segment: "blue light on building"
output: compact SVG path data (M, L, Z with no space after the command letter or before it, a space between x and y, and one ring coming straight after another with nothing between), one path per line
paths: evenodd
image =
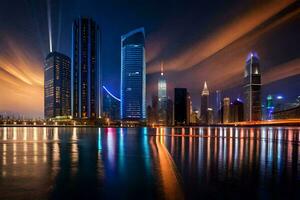
M275 98L277 98L279 100L283 99L283 96L279 95Z
M145 33L144 28L138 28L126 34L121 36L121 95L121 110L120 115L122 120L146 120L146 74L145 51Z
M163 68L163 64L161 64L161 73L160 77L158 81L158 120L159 124L166 125L167 121L167 85L166 79L164 75Z
M101 84L100 77L101 79L100 70L100 31L99 27L93 19L83 17L74 21L73 25L72 44L72 86L72 114L74 118L96 118L100 117L101 113L102 103L101 90L102 89Z
M103 87L103 115L110 118L110 119L115 120L119 120L120 114L120 99L114 95L104 86Z

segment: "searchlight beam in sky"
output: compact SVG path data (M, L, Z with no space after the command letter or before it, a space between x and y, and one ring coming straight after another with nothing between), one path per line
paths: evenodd
M49 40L50 53L51 51L52 53L52 33L51 18L51 5L50 0L47 0L47 8L48 24Z

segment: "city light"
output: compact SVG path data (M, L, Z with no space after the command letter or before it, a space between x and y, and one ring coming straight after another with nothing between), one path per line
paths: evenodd
M280 95L276 97L278 100L284 99L282 98L284 97Z
M0 199L18 199L22 197L30 199L181 199L299 199L300 161L300 104L299 83L300 49L299 2L294 0L272 1L187 1L181 0L162 2L152 0L136 1L89 1L85 0L67 1L52 0L38 1L17 1L2 0L0 9Z

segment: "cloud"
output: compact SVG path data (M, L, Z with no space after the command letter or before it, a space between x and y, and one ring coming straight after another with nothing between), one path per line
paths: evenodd
M43 67L43 63L33 56L35 55L30 48L26 48L13 40L9 38L5 38L2 42L2 48L0 56L0 90L1 96L0 107L0 111L11 111L20 113L25 114L28 116L43 116Z
M300 75L300 58L293 60L274 67L266 72L262 77L262 82L263 84L267 84L296 75Z
M270 36L274 29L282 28L282 25L288 24L289 22L299 18L300 8L298 7L282 15L270 17L268 20L253 29L229 44L213 53L209 56L205 58L200 56L196 59L186 60L184 59L186 63L185 67L171 68L177 65L181 57L177 55L165 62L166 74L168 79L168 89L171 94L174 87L186 87L193 93L199 94L202 89L204 80L207 80L209 88L212 91L219 89L223 90L235 87L243 83L243 75L246 57L248 53L254 49L257 50L259 55L262 55L261 59L261 63L263 82L270 82L279 80L294 75L299 74L299 68L298 61L293 61L288 64L283 64L284 68L277 64L271 62L271 66L267 67L263 64L267 63L264 57L272 47L272 43L270 46L261 45L261 41L263 41ZM156 66L150 66L151 69L148 71L150 76L149 85L156 85L157 79L150 74L157 72ZM150 93L156 93L156 88L152 87L148 87ZM200 49L196 48L195 52L201 52L198 54L203 54ZM207 41L196 44L196 46L207 42ZM184 53L183 58L188 56ZM282 76L280 76L280 72L282 69ZM202 51L206 51L204 47ZM284 62L290 62L285 60Z
M188 48L174 54L173 54L167 58L162 58L164 59L165 67L167 71L180 71L185 70L203 61L234 42L245 35L270 18L291 4L296 1L288 0L284 1L275 1L262 2L257 6L244 13L237 13L237 17L231 21L216 29L212 31L204 38L199 34L199 41L192 45ZM158 53L161 53L161 49L164 49L163 45L172 43L170 42L165 42L163 34L158 35L162 37L162 41L159 37L155 37L156 41L148 48L150 52L150 58L148 58L148 73L155 73L159 71L159 60L162 59ZM188 38L188 29L185 34ZM172 49L172 46L169 46L168 49ZM155 53L156 58L152 58ZM170 36L169 40L173 38ZM153 39L149 41L155 41ZM152 47L156 45L156 48Z

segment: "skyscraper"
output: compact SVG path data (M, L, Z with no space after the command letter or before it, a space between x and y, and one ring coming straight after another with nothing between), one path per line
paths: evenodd
M71 100L70 87L71 77L70 79L71 62L70 58L60 53L56 52L52 52L48 54L45 60L44 79L44 114L46 119L62 116L67 117L71 115L71 106L70 108Z
M229 97L225 97L223 100L223 118L222 122L225 123L231 122L230 121L230 99Z
M148 124L157 124L158 122L158 97L157 95L153 95L152 98L152 103L151 101L152 105L151 106L149 105L147 109L147 118Z
M201 116L201 122L207 124L208 122L208 113L209 97L209 90L208 90L206 81L205 80L203 91L202 89L201 100L201 108L200 112Z
M220 90L216 90L215 97L215 112L214 119L215 117L215 122L220 123L221 119L221 111L222 105L221 92Z
M173 115L174 111L173 110L174 105L173 107L173 101L170 99L168 99L167 102L167 125L169 126L173 125L173 117L174 119Z
M214 113L213 108L208 108L207 113L208 123L206 124L213 124L214 122Z
M100 78L100 31L98 26L95 21L89 18L82 17L74 21L73 25L72 42L72 110L72 114L74 118L97 118L101 115L102 97L101 93L102 89Z
M161 72L160 77L158 81L158 118L159 124L161 124L166 125L167 119L167 85L165 77L163 71L163 64L161 64Z
M248 121L256 121L261 120L261 75L258 55L254 52L251 52L248 56L246 62L244 78L245 84L244 82L245 101L244 108L244 112L245 120Z
M175 88L174 97L174 124L177 125L188 125L189 123L188 118L189 120L189 114L190 106L188 96L189 96L186 88Z
M266 119L268 120L272 120L272 114L274 111L275 106L274 108L273 98L272 95L268 95L267 98L266 111L267 111L266 115Z
M231 119L230 121L235 122L239 122L244 121L244 105L242 101L239 98L235 100L231 105L230 111Z
M146 120L146 74L145 51L145 33L144 28L138 28L126 34L121 36L121 100L121 119L124 120L142 121Z

